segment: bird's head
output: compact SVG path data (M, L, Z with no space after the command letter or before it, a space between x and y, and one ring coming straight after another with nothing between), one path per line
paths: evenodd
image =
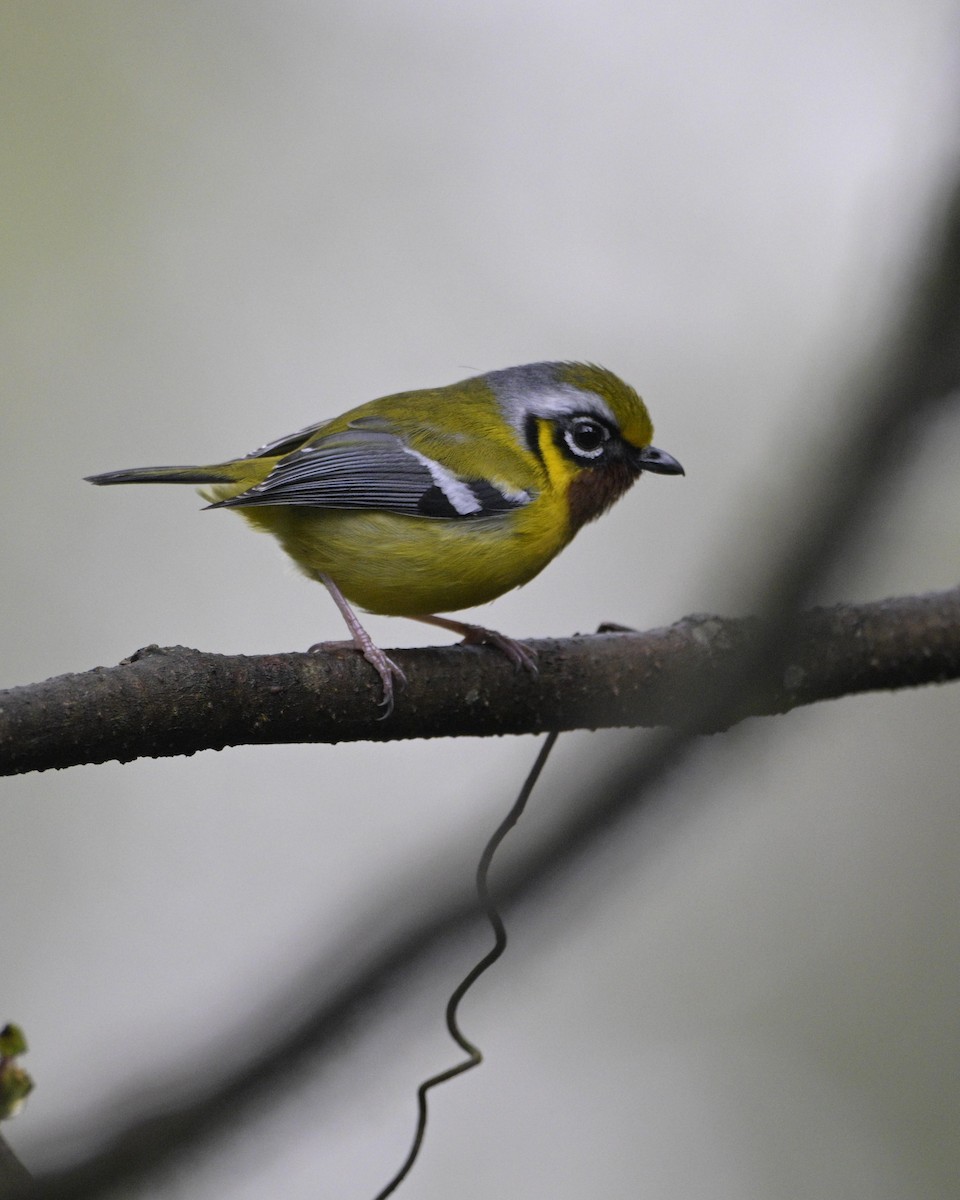
M635 390L610 371L588 363L543 362L489 373L484 379L497 398L504 416L524 444L540 461L553 486L566 489L572 532L599 516L634 483L642 473L683 474L683 468L675 458L652 445L653 426L645 404Z

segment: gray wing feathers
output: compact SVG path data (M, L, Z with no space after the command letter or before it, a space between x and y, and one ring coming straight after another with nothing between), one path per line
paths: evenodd
M410 448L395 434L365 425L336 433L295 450L279 461L264 481L236 497L220 502L212 507L247 507L265 505L285 505L336 509L375 510L415 516L448 519L490 516L516 509L532 499L527 493L505 493L488 481L463 479L432 459Z
M433 484L429 469L407 451L396 436L384 433L337 434L297 450L282 459L263 482L222 505L236 507L274 504L356 509L386 508L391 511L417 513L422 496Z

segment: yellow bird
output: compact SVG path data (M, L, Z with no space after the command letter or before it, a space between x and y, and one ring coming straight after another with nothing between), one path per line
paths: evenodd
M405 392L377 399L264 446L245 457L209 466L147 467L88 476L94 484L147 483L199 484L211 508L235 508L255 527L273 534L305 575L324 584L342 613L355 646L381 675L385 716L393 709L394 678L403 683L403 672L372 640L351 608L351 602L373 613L408 617L450 629L468 641L494 644L517 665L536 672L533 651L503 634L433 614L480 605L532 579L560 552L583 525L599 516L644 473L684 474L677 460L651 445L653 428L645 405L634 389L600 366L571 362L542 362L495 371L443 387Z

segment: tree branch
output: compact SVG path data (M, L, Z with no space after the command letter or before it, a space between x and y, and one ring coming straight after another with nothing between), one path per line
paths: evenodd
M447 736L483 736L617 726L687 726L690 719L690 698L715 687L764 641L765 627L755 618L725 618L697 615L646 633L617 632L530 643L538 652L539 677L516 671L493 650L461 647L390 651L410 679L390 719L379 720L376 678L358 654L292 654L225 657L182 647L147 647L115 667L64 676L0 693L0 775L114 760L181 755L242 744L376 740ZM786 667L767 674L724 713L723 725L703 724L700 733L728 727L749 716L783 713L800 705L871 690L904 688L960 678L960 590L811 610L801 616Z

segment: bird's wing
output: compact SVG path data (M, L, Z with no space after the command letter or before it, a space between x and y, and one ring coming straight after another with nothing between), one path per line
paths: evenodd
M482 478L467 478L407 444L402 437L381 427L380 421L359 423L339 432L313 438L282 458L262 482L233 498L219 502L211 507L246 507L266 505L283 505L336 509L373 510L440 519L467 519L502 514L527 504L534 496L527 490L515 490Z
M319 433L325 425L331 424L329 420L314 423L292 434L275 439L259 447L243 457L247 459L252 459L284 456L289 454Z

